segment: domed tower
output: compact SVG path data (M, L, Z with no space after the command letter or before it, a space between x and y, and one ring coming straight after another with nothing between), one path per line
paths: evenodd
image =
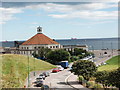
M40 27L37 27L37 32L38 34L42 33L42 27L38 26Z

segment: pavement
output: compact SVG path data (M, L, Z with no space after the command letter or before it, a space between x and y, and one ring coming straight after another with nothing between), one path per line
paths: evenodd
M77 75L74 75L72 72L68 77L66 83L67 81L67 85L68 84L72 87L77 90L91 90L85 87L80 84L79 83L77 79L78 79Z

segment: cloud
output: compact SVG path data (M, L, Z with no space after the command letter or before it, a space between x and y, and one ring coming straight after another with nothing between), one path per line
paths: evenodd
M47 11L51 11L54 12L52 11L63 12L71 12L81 10L96 10L109 8L118 7L117 3L109 4L111 3L72 3L74 4L70 3L63 3L65 4L61 3L63 4L59 3L42 3L40 4L35 5L37 4L35 4L26 6L26 8L33 9L43 9Z
M33 9L43 9L48 12L55 12L60 14L49 14L48 16L55 18L77 18L92 19L117 19L118 13L117 11L106 11L103 9L114 8L118 7L118 4L116 3L74 3L72 4L68 3L70 4L66 3L68 4L63 3L65 4L53 3L41 3L43 4L34 5L26 6L26 8Z
M11 20L16 19L16 18L12 16L17 13L22 13L23 12L22 9L17 9L19 8L15 9L17 8L0 8L1 13L0 17L1 15L0 20L0 24L5 24L5 22Z
M53 14L47 15L52 17L55 18L78 18L91 19L117 19L118 13L118 11L81 11L77 12L74 12L66 14Z
M93 19L115 19L117 16L117 11L106 11L103 9L107 9L114 8L118 7L117 3L4 3L2 8L1 6L0 9L1 13L2 11L2 17L0 19L0 23L4 23L10 20L11 20L15 19L14 14L21 13L25 12L24 11L24 10L29 9L36 9L34 10L38 9L38 11L43 10L47 12L47 15L53 18L76 18ZM50 14L50 13L54 13L55 14ZM33 15L28 15L31 16ZM41 15L36 15L39 16Z

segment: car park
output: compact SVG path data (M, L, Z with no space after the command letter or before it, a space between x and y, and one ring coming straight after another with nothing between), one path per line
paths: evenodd
M43 75L46 77L50 76L49 72L43 72Z
M55 68L51 71L54 73L54 72L58 72L61 71L57 68Z

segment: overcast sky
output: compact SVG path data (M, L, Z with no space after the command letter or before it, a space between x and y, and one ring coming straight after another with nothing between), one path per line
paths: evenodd
M64 2L53 3L51 2L47 3L33 2L3 2L1 8L0 6L0 11L2 11L2 18L0 18L0 25L2 25L2 32L3 30L2 36L3 36L2 40L26 40L36 34L36 30L37 26L41 26L43 29L43 33L49 37L55 39L64 39L77 38L81 39L86 38L102 38L117 37L118 35L118 3L116 2L109 2L111 3L105 2L100 2L102 3L94 2L89 3L87 2L68 2L70 3Z

